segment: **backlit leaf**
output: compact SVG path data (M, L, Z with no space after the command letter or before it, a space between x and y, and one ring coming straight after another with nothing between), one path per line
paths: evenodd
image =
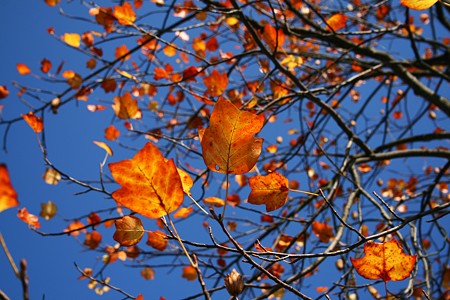
M46 202L48 203L41 203L41 207L40 216L48 220L52 219L56 214L57 210L57 206L51 201Z
M148 232L148 238L146 244L160 251L164 251L167 246L167 243L168 241L165 234L163 232L156 230L157 231L152 231Z
M251 191L248 200L249 203L258 205L265 204L266 206L266 211L269 212L277 209L281 207L285 204L288 197L289 188L288 187L288 179L282 175L276 172L272 172L265 176L254 176L249 178L249 184Z
M78 48L80 45L81 38L79 34L75 33L66 33L62 36L62 40L69 45L73 47Z
M330 240L334 238L333 229L331 226L325 223L314 221L312 224L312 229L314 233L319 239L320 241L324 243L328 243Z
M52 67L52 64L50 60L44 58L41 62L41 71L44 73L48 73Z
M40 133L44 129L44 125L42 119L34 114L33 112L29 112L28 114L22 114L22 117L28 124L36 133Z
M114 16L120 24L125 25L132 25L136 19L136 15L130 4L128 2L124 2L122 6L114 6L114 12L113 14Z
M56 185L61 179L61 174L56 170L52 168L46 168L46 170L42 177L47 184L52 185Z
M213 70L210 75L210 76L203 78L204 83L207 88L207 92L211 97L219 96L223 94L228 84L228 77L226 73L220 74L217 70Z
M6 98L9 94L9 92L6 86L2 85L0 85L0 99L2 99Z
M184 208L180 208L174 215L174 218L185 218L193 211L193 207L182 207Z
M7 167L5 164L0 164L0 212L1 212L9 208L15 207L15 206L19 205L19 201L17 199L17 193L11 183Z
M285 41L285 36L284 32L280 29L277 30L277 29L268 23L264 26L264 29L262 37L272 51L281 49Z
M194 267L190 266L186 266L188 267L184 267L183 270L182 277L188 280L188 281L192 281L197 279L197 273Z
M142 113L140 109L138 108L137 99L132 99L131 93L127 92L121 96L115 96L114 99L114 103L112 107L117 117L124 120L129 119L139 119L142 117Z
M140 273L143 278L147 280L153 280L154 278L155 271L150 267L144 267L146 268L142 269ZM143 297L142 298L143 300Z
M438 0L400 0L400 3L405 6L415 10L424 10L429 8L434 5L437 1Z
M406 278L411 274L416 262L416 256L407 255L403 250L400 244L396 239L392 239L391 241L383 243L367 242L364 246L365 257L359 258L350 258L353 265L358 273L365 278L375 280L380 279L386 282L391 280L396 281L404 280Z
M124 216L124 217L115 221L116 230L113 237L115 241L119 242L123 246L131 246L137 244L142 238L144 234L144 228L142 222L138 217L134 216Z
M113 156L113 152L109 146L105 143L103 142L93 141L94 144L103 149L107 152L109 156Z
M203 200L204 203L215 207L223 207L225 205L225 201L224 200L217 197L208 197Z
M28 67L27 65L20 63L16 65L17 70L20 75L26 75L30 73L31 73L31 71Z
M328 29L332 28L332 31L337 31L345 27L348 18L346 15L339 13L337 13L328 18L326 22L328 26Z
M115 58L118 59L120 58L121 61L125 61L129 59L130 58L129 51L125 44L124 45L117 47L115 51Z
M109 125L105 130L105 138L108 140L113 141L117 139L120 135L120 131L113 125Z
M85 226L81 221L77 220L76 220L72 222L71 222L68 227L63 231L68 232L70 232L70 235L74 236L78 236L81 232L85 232L86 231Z
M202 134L201 143L203 154L203 158L208 168L213 171L222 173L241 174L248 172L253 168L261 152L263 139L254 137L262 128L264 121L263 115L257 115L251 112L242 111L229 101L219 98L211 115L210 122L210 126L199 133Z
M101 242L102 238L102 235L97 231L94 231L86 233L84 244L86 246L93 250L97 248Z
M57 5L60 1L61 0L45 0L45 3L50 6L52 7Z
M18 210L17 217L29 225L36 228L40 228L40 224L38 220L38 217L32 214L30 214L26 208L22 208Z
M114 178L122 187L111 195L117 202L126 207L149 218L158 218L167 214L177 209L183 201L184 194L181 180L173 159L166 161L158 148L151 143L147 143L132 159L125 160L118 162L109 164L110 171Z

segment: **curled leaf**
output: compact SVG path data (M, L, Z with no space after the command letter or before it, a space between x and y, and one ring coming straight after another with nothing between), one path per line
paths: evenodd
M142 222L138 217L132 216L124 216L124 217L115 221L116 230L114 234L113 238L123 246L131 246L136 244L142 239L144 232L144 228Z
M22 117L35 132L38 133L42 132L44 127L42 119L34 114L33 112L29 112L28 114L22 114Z

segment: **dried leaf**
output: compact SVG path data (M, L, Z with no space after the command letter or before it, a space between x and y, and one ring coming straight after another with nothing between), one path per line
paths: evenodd
M42 177L47 184L52 185L56 185L61 179L61 174L56 170L52 168L46 168L46 170Z
M109 156L113 156L113 152L109 146L105 143L103 142L93 141L94 144L103 149L107 152Z
M261 152L263 139L254 137L262 128L264 121L263 115L257 115L251 112L242 111L229 101L219 98L211 115L210 122L210 126L199 134L203 134L201 141L203 156L205 163L209 169L216 172L234 174L242 174L251 170L254 166Z
M248 200L249 203L258 205L265 204L266 206L266 211L269 212L277 209L281 207L285 204L288 197L289 188L288 187L288 179L282 175L276 172L272 172L265 176L254 176L249 178L249 184L251 191Z
M365 257L359 258L350 258L353 265L358 273L365 278L374 280L381 279L386 282L391 280L396 281L404 280L406 278L411 274L416 262L416 256L407 255L403 250L400 244L396 239L392 239L391 241L383 243L367 242L364 246Z
M38 217L34 215L29 213L26 208L23 208L18 210L17 217L29 225L36 228L40 228L40 224L38 220Z
M40 216L46 219L47 221L53 218L56 214L57 210L57 206L51 201L46 202L48 203L41 203L41 207Z
M116 230L113 237L115 241L119 242L123 246L131 246L137 244L142 238L144 234L144 228L142 222L138 217L134 216L124 216L124 217L115 221Z
M17 193L11 183L7 167L5 164L0 164L0 212L1 212L9 208L11 208L19 205L19 201L17 199Z
M33 112L29 112L28 114L22 114L22 117L35 132L38 133L42 132L44 128L44 125L42 119L34 114Z
M142 113L140 109L138 108L137 99L132 99L131 93L127 92L124 95L120 96L115 96L114 99L114 103L112 107L117 117L124 120L129 119L138 119L142 118Z
M184 194L181 179L173 160L166 161L157 147L148 142L132 159L124 160L119 162L108 164L114 179L123 187L113 192L112 196L117 202L126 207L149 218L158 218L167 214L177 209L183 201Z
M85 245L91 249L93 250L97 248L100 244L102 239L102 235L97 231L94 231L86 233L84 244Z
M142 269L140 273L143 278L147 280L153 280L154 278L155 271L150 267L144 267L146 268ZM143 299L142 295L141 298Z
M223 207L225 205L225 201L219 198L215 197L208 197L203 200L203 201L205 204L210 205L216 207Z

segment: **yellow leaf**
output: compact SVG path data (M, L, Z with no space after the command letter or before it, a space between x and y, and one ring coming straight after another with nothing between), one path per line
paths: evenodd
M111 149L106 143L97 141L93 141L94 144L105 150L108 154L108 155L113 156L113 151Z
M78 48L80 45L81 38L79 34L75 33L66 33L62 36L62 40L69 45L73 47Z
M416 10L424 10L429 8L434 5L437 1L438 0L400 0L401 4L409 8Z

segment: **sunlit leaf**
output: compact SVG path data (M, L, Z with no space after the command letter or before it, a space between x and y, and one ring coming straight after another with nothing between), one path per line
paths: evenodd
M6 86L2 85L0 85L0 99L2 99L6 98L9 94L9 92Z
M333 229L331 226L325 223L314 221L312 224L312 229L314 233L319 239L320 241L324 243L328 243L330 240L334 238Z
M113 141L117 139L120 135L120 131L113 125L109 125L105 130L105 138L108 140Z
M26 208L22 208L18 210L17 217L30 226L37 228L40 228L40 224L37 216L30 214Z
M337 31L345 27L348 18L346 15L339 13L337 13L328 18L326 22L328 26L329 29L332 29L332 31Z
M117 202L134 211L150 218L158 218L167 214L177 209L183 201L184 194L181 179L173 160L166 161L157 147L148 142L132 159L125 160L118 162L109 164L110 171L114 178L122 187L111 195Z
M40 216L48 220L52 219L56 214L57 210L57 208L56 204L51 201L46 202L48 203L41 203L41 207Z
M281 49L285 41L285 35L283 31L284 30L278 29L278 30L270 24L268 22L264 27L264 29L262 37L272 51Z
M140 273L143 278L147 280L153 280L154 278L155 272L153 268L150 267L146 267L142 269Z
M188 267L184 267L183 270L182 277L188 280L188 281L192 281L197 279L197 273L194 267L190 266L186 266Z
M216 97L214 96L219 96L223 94L228 84L228 77L226 73L224 73L220 74L217 70L213 70L209 76L203 78L204 83L207 88L207 93L211 96Z
M26 64L24 64L20 63L16 65L17 70L20 75L26 75L31 73L31 71Z
M41 62L41 71L44 73L48 73L52 67L52 64L50 60L44 58Z
M118 59L120 58L121 61L125 61L129 59L130 59L131 55L130 57L129 51L125 44L116 48L115 53L115 58Z
M28 124L33 130L34 132L39 133L43 131L44 127L44 125L42 119L34 114L33 112L29 112L28 114L22 114L22 117Z
M97 231L94 231L86 233L84 244L86 246L93 250L97 248L100 244L102 240L102 235Z
M131 246L137 244L142 238L144 234L144 228L142 222L138 217L134 216L124 216L124 217L115 221L116 230L114 234L113 238L123 246Z
M204 130L201 140L201 144L205 163L210 170L221 173L242 174L251 170L255 164L261 152L263 139L254 137L262 128L264 121L263 115L257 115L251 112L242 111L229 101L219 98L211 115L210 122L210 126Z
M81 232L85 232L86 231L85 226L81 221L77 220L76 220L72 222L71 222L68 227L63 231L66 232L70 232L70 235L74 236L78 236Z
M412 9L417 10L424 10L429 8L435 4L438 0L400 0L400 3L405 6Z
M97 141L93 141L94 144L103 149L107 152L109 156L113 156L113 151L111 149L106 143Z
M140 109L138 108L137 99L133 99L130 93L128 92L127 92L121 96L115 96L114 99L114 103L112 107L115 113L118 118L126 120L127 119L138 119L142 118L142 113Z
M167 246L167 243L168 241L165 234L163 232L156 230L157 231L152 231L148 232L148 238L146 244L160 251L164 251Z
M0 164L0 212L1 212L9 208L11 208L19 205L19 202L17 198L18 197L17 193L12 185L8 171L7 166L4 164Z
M184 207L182 208L181 208L174 214L174 218L185 218L190 215L193 210L193 207Z
M249 184L251 191L247 201L251 204L256 204L258 205L265 204L267 213L268 212L275 210L281 207L286 203L288 196L289 189L288 186L288 179L279 173L273 172L265 176L254 176L249 178Z
M80 45L81 38L79 34L75 33L66 33L61 37L64 42L73 47L78 48Z
M52 168L46 168L46 170L42 177L47 184L52 185L56 185L61 179L61 174L56 170Z
M216 207L223 207L225 205L225 201L223 199L216 197L208 197L204 199L203 200L203 201L205 204L210 205Z
M403 280L409 276L414 268L416 261L416 256L407 255L403 250L400 244L396 239L392 239L391 241L383 243L367 242L364 246L365 257L359 258L350 258L353 265L358 273L365 278L375 280L380 279L386 282L391 281L389 280L398 281Z
M61 0L44 0L46 4L52 7L57 5L60 1Z
M120 24L125 25L133 25L133 24L136 19L136 15L131 5L127 2L126 2L121 6L114 6L114 12L113 14L114 16Z

